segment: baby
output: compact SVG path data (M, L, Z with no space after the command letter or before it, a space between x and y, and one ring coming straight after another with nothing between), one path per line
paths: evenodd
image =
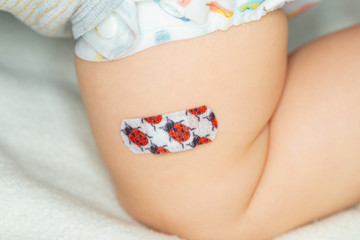
M55 37L72 36L76 39L75 58L77 77L93 134L101 156L113 179L118 199L126 211L141 223L160 232L191 240L261 240L273 238L285 232L354 205L360 202L360 107L360 64L359 25L328 35L304 46L287 56L287 19L315 5L313 0L299 0L289 3L285 0L223 0L213 1L191 0L153 0L93 1L61 0L54 1L0 0L0 9L10 12L42 34Z

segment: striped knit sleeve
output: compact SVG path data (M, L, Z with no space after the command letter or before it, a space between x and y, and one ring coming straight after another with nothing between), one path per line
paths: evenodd
M105 18L114 7L119 0L101 0L97 1L91 0L0 0L0 10L6 11L11 13L20 20L41 34L46 36L55 37L73 37L76 39L94 27Z

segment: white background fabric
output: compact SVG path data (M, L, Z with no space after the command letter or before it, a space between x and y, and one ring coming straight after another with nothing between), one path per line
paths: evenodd
M45 38L32 31L8 14L0 12L0 240L47 240L51 239L122 240L170 240L179 238L155 232L138 223L123 210L116 200L110 177L99 156L90 132L75 76L73 64L74 41ZM359 21L360 2L356 0L328 0L304 15L290 21L290 51L313 38L327 32L347 26ZM333 240L337 239L356 240L360 239L360 204L320 221L300 228L275 239L278 240Z

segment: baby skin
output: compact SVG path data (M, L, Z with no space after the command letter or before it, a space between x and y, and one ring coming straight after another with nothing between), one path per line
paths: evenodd
M191 240L261 240L270 239L291 230L350 207L360 202L360 68L360 43L360 26L356 26L328 35L304 46L287 57L287 20L281 9L268 14L259 21L232 27L225 31L219 31L197 38L165 43L119 60L101 63L86 62L76 57L76 66L78 79L93 135L102 158L112 177L119 202L124 209L135 219L146 226L157 231ZM120 125L123 119L150 116L184 110L203 105L209 106L216 115L219 130L214 141L191 150L159 155L151 154L133 154L121 140Z

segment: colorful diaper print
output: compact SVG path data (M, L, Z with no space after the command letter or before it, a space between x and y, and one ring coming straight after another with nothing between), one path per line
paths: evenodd
M246 11L247 10L255 10L259 5L265 1L266 0L250 0L244 4L243 5L239 7L239 11L242 12Z

